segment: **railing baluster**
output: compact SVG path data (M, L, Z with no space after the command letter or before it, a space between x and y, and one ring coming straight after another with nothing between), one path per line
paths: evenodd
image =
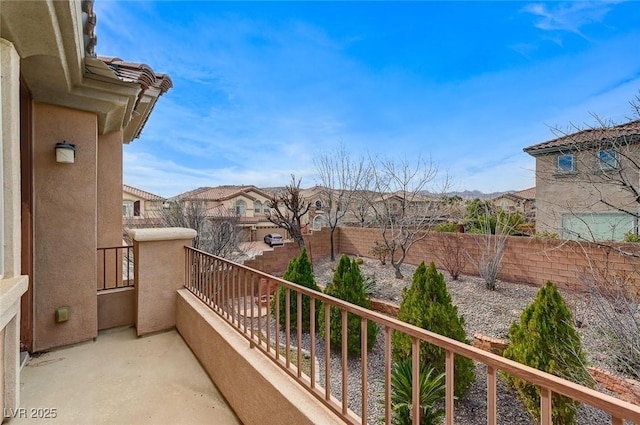
M255 295L255 284L256 276L252 274L251 283L251 292L252 296L251 301L251 328L250 332L251 340L252 342L254 339L254 327L255 329L254 323L255 317L254 313ZM260 329L260 323L261 307L259 304L258 309L258 329ZM258 294L258 303L260 298Z
M615 417L617 416L612 415L612 420L611 420L612 425L623 425L624 423L624 419L620 417Z
M497 387L496 378L496 369L491 366L487 366L487 425L497 425L497 408L496 404L497 402L496 391Z
M297 375L299 379L302 375L302 324L303 320L302 313L302 293L297 290L297 370L298 368Z
M384 350L385 378L385 425L391 425L391 354L391 333L392 329L388 326L385 326L385 346Z
M330 327L331 315L330 306L326 301L324 305L325 315L325 400L330 402L331 394L331 384L330 377L331 373L330 344Z
M290 367L290 320L291 322L290 313L290 305L291 289L286 287L285 302L285 358L286 368L289 369Z
M341 308L341 316L342 324L341 322L342 333L341 337L342 351L342 413L346 415L348 406L347 407L348 397L347 398L348 391L348 345L347 337L348 327L348 320L347 311Z
M445 367L446 397L445 395L445 420L447 425L453 425L454 421L454 387L455 383L454 372L454 353L450 350L446 350Z
M271 324L270 317L267 311L267 314L265 318L266 322L266 330L267 348L267 352L270 352L271 347ZM260 303L262 303L263 296L266 297L263 299L268 299L268 295L269 291L268 288L270 284L270 281L265 279L264 281L261 280L262 289L260 289L261 295L260 293ZM276 345L276 359L279 354L279 347L277 342ZM261 294L263 289L264 291L264 295ZM261 308L262 310L262 305Z
M419 383L420 363L420 340L412 336L412 408L411 412L412 414L412 424L420 424L420 387Z
M280 345L280 308L281 310L279 295L274 298L276 308L276 314L274 319L275 337L275 344L278 348L276 351L276 360L279 360L280 353L279 349ZM272 283L268 281L268 287ZM280 287L278 287L278 295L280 290ZM267 318L270 317L267 311Z
M542 387L540 389L540 413L541 425L551 425L552 421L552 403L551 396L552 398L552 393L548 388Z
M367 349L368 345L368 323L367 319L361 319L361 376L362 398L361 408L362 412L361 416L362 422L361 420L362 425L366 425L368 422L368 378L367 357L368 353Z
M316 344L316 338L315 334L316 330L316 323L315 319L316 315L316 298L311 296L310 303L310 364L311 362L310 369L310 386L313 390L315 388L316 370L315 364L316 352L315 346Z

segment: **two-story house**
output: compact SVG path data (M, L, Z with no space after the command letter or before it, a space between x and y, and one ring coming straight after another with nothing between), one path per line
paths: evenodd
M519 212L529 221L533 221L535 218L535 211L536 189L535 187L515 192L505 193L491 200L496 207L508 212Z
M586 129L525 148L525 152L536 158L536 231L558 233L562 238L580 240L622 240L628 232L637 233L638 222L640 179L640 119L619 125Z
M228 185L213 187L203 187L174 196L167 201L172 202L202 202L205 206L205 214L213 219L228 217L237 217L243 242L261 241L265 235L275 230L276 226L266 219L269 209L270 194L252 185L242 186Z
M123 225L125 228L148 227L159 225L160 213L165 202L165 198L138 188L124 184L122 191L122 207Z

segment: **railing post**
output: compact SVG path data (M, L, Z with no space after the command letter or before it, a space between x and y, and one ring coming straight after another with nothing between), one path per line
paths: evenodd
M131 230L134 246L134 257L136 261L134 275L137 305L136 322L137 334L141 335L174 327L176 322L176 304L177 290L184 286L186 277L184 268L185 254L185 246L191 245L191 241L196 235L195 230L180 228L155 228L153 229L137 229Z
M540 398L541 408L540 412L541 418L541 425L551 425L552 421L552 392L548 388L540 387Z

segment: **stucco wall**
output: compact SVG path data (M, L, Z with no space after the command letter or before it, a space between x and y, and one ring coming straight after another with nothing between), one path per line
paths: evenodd
M176 327L209 375L243 423L248 424L274 425L289 424L343 424L338 418L311 395L304 390L261 353L249 347L249 342L241 336L206 306L185 289L180 289L178 293L176 311Z
M123 144L121 132L113 132L107 135L99 136L98 141L98 148L97 189L98 193L97 200L97 223L98 247L113 246L119 246L122 242L122 202Z
M136 307L135 288L131 287L102 291L97 294L98 308L98 330L108 329L121 326L134 325L136 316Z
M603 183L603 174L597 171L597 162L592 151L575 152L575 163L576 174L557 174L557 153L544 155L536 157L536 230L542 232L547 231L561 234L562 213L604 212L616 210L611 207L600 201L601 197L613 205L624 206L634 211L640 206L634 200L629 191L622 190L616 185ZM629 166L628 161L620 156L620 162L623 172L632 173L629 182L637 184L637 167ZM633 144L624 147L631 157L640 158L640 145Z
M97 234L97 119L95 114L39 103L35 102L33 109L34 218L34 274L33 278L35 290L34 350L43 350L51 347L69 344L93 338L97 335L96 262ZM76 145L76 158L73 164L57 163L55 157L55 144L64 140ZM55 309L63 306L70 306L70 316L67 322L55 323Z

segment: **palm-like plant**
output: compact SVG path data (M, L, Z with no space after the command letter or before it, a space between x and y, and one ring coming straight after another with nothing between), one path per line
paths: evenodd
M422 362L419 375L419 391L420 425L427 425L438 424L445 413L441 403L445 397L445 373L436 375L435 369ZM412 425L412 383L413 379L411 358L394 363L391 374L391 404L393 421L394 425Z

